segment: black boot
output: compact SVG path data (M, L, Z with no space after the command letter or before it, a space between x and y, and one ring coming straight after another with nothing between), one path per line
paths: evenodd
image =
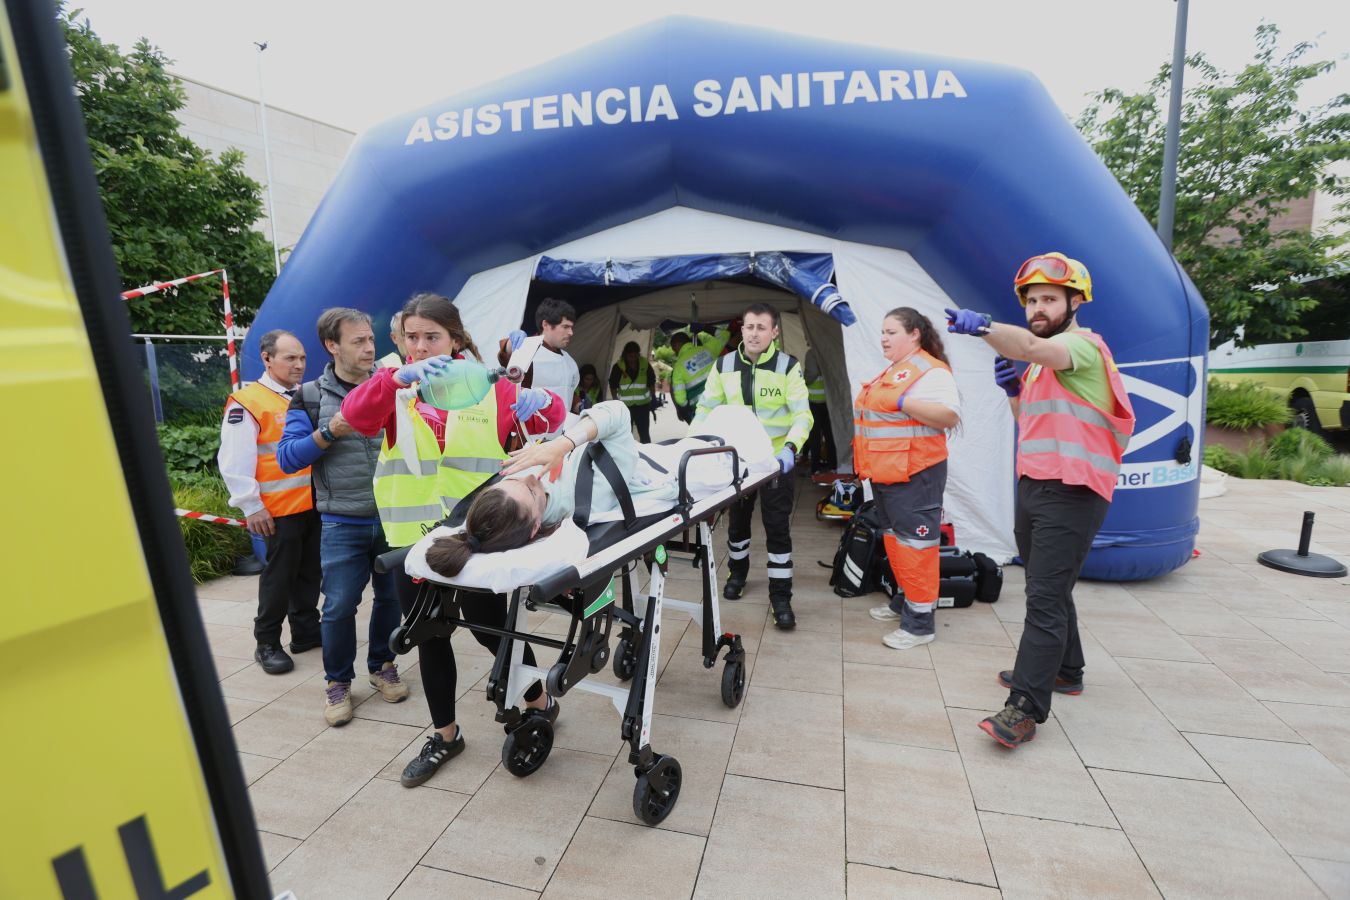
M792 610L790 599L771 599L771 607L775 625L782 630L790 630L795 628L796 622L795 616Z
M742 597L746 584L746 575L732 572L728 576L724 589L724 598L728 600L738 600Z

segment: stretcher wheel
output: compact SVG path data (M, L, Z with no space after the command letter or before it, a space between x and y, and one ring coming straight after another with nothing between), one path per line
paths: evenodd
M635 673L637 664L634 643L626 638L621 638L618 642L612 665L613 672L620 681L629 681Z
M394 629L389 638L389 647L398 655L402 655L407 653L413 649L413 645L409 637L409 628L405 625L400 625Z
M669 756L659 756L649 772L638 776L633 795L633 808L636 815L646 824L657 825L669 815L677 802L682 782L682 771L677 759ZM658 789L653 786L654 781L665 785L664 789Z
M513 731L508 734L502 747L502 761L505 768L512 774L518 777L526 777L539 769L547 759L553 744L553 725L543 716L529 716Z
M724 668L721 684L721 694L722 700L727 707L734 708L738 706L743 698L745 689L745 662L738 661L734 662L728 661Z

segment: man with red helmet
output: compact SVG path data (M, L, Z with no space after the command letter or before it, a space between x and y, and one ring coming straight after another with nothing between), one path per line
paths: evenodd
M1101 337L1076 324L1078 307L1093 300L1090 274L1082 263L1054 251L1027 259L1014 277L1014 289L1026 313L1027 328L994 322L990 315L962 309L947 309L950 332L980 336L1001 355L995 360L995 380L1006 392L1018 422L1016 542L1026 573L1026 616L1014 670L999 672L999 683L1011 691L1003 711L980 722L980 728L1009 749L1033 739L1036 725L1048 717L1053 692L1074 695L1082 693L1084 660L1071 590L1108 510L1121 461L1134 425L1134 413L1112 355ZM1030 363L1019 380L1012 359Z

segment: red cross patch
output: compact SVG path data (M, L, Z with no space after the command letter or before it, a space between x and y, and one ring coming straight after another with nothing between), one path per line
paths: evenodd
M920 537L925 537L930 532L926 525L919 525L915 530L916 535Z
M896 383L900 383L906 380L910 375L910 369L904 369L899 371L894 375L893 380Z

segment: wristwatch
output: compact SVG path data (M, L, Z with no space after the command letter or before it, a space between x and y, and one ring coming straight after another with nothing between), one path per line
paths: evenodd
M335 442L337 438L330 430L328 423L324 423L318 430L321 437L330 444Z

